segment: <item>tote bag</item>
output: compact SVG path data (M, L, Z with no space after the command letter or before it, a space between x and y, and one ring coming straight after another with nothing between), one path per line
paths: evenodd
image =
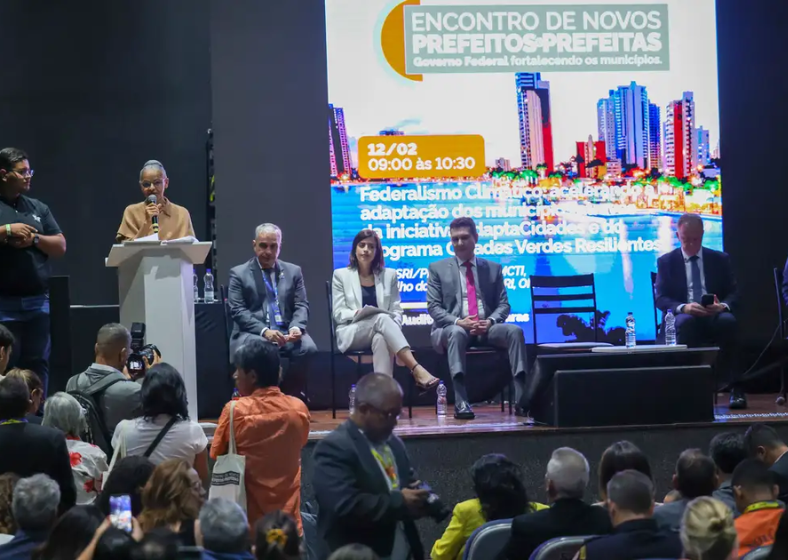
M234 430L234 409L237 401L232 401L230 411L230 441L228 453L217 458L213 468L209 493L209 499L219 497L228 499L238 504L246 511L245 473L245 457L237 454L236 440Z
M128 425L124 425L119 434L117 445L115 448L108 467L108 470L102 473L99 491L101 491L117 461L124 458L127 454L125 433L128 428Z

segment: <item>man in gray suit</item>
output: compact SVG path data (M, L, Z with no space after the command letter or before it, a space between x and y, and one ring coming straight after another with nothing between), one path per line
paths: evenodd
M318 351L307 331L309 308L301 267L278 259L281 248L282 232L278 226L266 222L256 228L253 245L256 256L245 263L232 268L229 275L228 301L233 322L230 344L231 357L248 338L259 337L278 346L280 355L289 359L290 364L283 376L282 390L305 398L301 393L306 374L308 358Z
M433 320L431 336L432 343L437 352L447 354L455 392L455 419L473 419L475 415L469 403L465 386L466 364L466 350L469 345L490 345L507 350L516 388L517 414L523 416L524 412L519 405L523 392L527 360L523 330L515 325L505 323L510 307L500 264L474 256L478 235L475 223L471 218L457 218L450 223L450 232L454 256L430 264L427 292L428 311Z

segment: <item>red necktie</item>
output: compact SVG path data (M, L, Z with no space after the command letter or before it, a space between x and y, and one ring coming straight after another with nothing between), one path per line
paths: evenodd
M478 317L478 303L474 276L471 262L467 261L462 265L466 267L466 286L468 305L468 312L469 316L474 316Z

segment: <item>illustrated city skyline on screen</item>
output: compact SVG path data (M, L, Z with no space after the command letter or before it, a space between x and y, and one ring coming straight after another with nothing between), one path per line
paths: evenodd
M326 0L329 91L328 121L335 267L346 266L353 237L360 229L371 227L380 234L387 266L398 269L406 325L427 325L426 288L428 264L452 254L447 225L457 216L473 216L480 231L477 255L502 263L512 311L509 320L523 326L527 341L533 342L530 276L594 274L599 314L597 325L600 340L622 343L626 312L635 312L639 339L655 338L651 277L658 257L678 246L674 225L683 212L697 212L704 218L706 247L723 249L715 12L714 0L669 0L658 3L576 2L564 5L523 1L438 1ZM539 342L594 339L590 315L573 319L539 316Z

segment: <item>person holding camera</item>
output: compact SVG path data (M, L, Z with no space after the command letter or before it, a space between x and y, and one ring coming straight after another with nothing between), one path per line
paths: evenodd
M136 418L141 415L140 384L130 380L124 372L131 350L131 334L123 325L115 323L103 325L97 335L94 363L85 371L70 378L65 389L68 393L79 392L88 394L98 405L98 412L104 424L105 438L109 442L118 423L123 420Z
M348 544L359 543L370 547L381 558L405 560L410 556L416 559L424 558L424 551L414 520L427 516L440 520L452 513L429 488L417 479L403 442L393 432L402 409L402 389L392 377L377 372L363 377L356 386L355 410L349 418L315 447L313 484L320 511L318 518L318 532L332 552Z

